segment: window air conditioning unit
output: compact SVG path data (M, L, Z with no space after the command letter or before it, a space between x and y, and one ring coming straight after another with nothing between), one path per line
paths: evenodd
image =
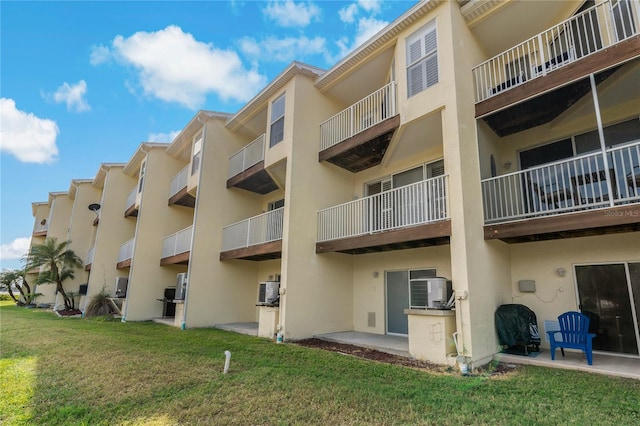
M178 300L184 300L186 296L186 291L188 278L187 273L178 273L177 276L176 286L175 299Z
M88 289L88 284L81 284L79 287L78 295L87 295Z
M263 305L273 305L279 301L279 287L280 283L277 281L267 281L259 283L259 287L258 304Z
M427 279L427 309L445 309L450 307L449 302L452 297L452 281L441 277Z
M118 298L125 298L127 293L128 279L128 277L116 277L115 282L115 297Z

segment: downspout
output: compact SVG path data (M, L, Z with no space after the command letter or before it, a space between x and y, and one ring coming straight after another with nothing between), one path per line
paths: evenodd
M191 286L191 272L193 263L190 259L187 269L187 285L185 293L183 315L181 323L181 329L186 330L186 320L188 309L189 294ZM203 125L200 167L198 181L197 192L200 192L201 185L204 166L206 134L206 122L202 121L199 112L196 119ZM200 198L196 192L196 197L194 209L194 215L192 227L190 253L190 258L191 258L194 252L195 233L198 214L198 210Z
M603 158L603 162L605 173L608 195L609 193L609 206L614 208L613 186L612 188L611 176L609 172L609 163L606 148L606 142L604 136L602 120L600 112L599 101L594 75L592 72L590 75L591 90L593 98L595 112L598 130L600 145Z

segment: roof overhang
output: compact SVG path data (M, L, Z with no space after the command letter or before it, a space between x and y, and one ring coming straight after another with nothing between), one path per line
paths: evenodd
M326 70L296 61L294 61L282 72L275 78L260 92L242 108L235 114L228 119L226 124L230 129L235 130L240 126L242 122L247 120L264 108L267 101L279 91L291 80L295 77L300 75L315 78L323 74Z
M42 202L32 202L32 216L36 217L36 211L38 207L43 206L48 206L48 202L40 201Z
M104 186L104 184L108 171L113 168L124 168L126 164L124 163L102 163L92 182L93 186L98 189L102 189Z
M138 148L129 161L128 161L123 169L123 173L128 175L133 176L139 171L142 161L146 158L147 153L152 149L157 148L166 149L170 144L164 143L142 142Z
M233 115L229 113L216 112L204 110L200 110L180 132L174 139L168 147L166 151L168 155L175 157L179 157L187 147L190 147L192 140L192 136L203 127L206 120L210 118L217 118L227 120Z

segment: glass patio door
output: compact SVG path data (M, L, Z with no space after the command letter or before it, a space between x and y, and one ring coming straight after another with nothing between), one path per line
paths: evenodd
M596 333L597 337L593 341L593 349L624 354L638 355L640 351L638 343L640 341L638 315L640 311L640 263L617 263L608 264L575 266L576 280L580 311L591 317L590 331Z

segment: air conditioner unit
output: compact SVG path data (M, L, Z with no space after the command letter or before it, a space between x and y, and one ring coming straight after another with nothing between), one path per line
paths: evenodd
M115 297L118 298L125 298L127 293L128 279L128 277L116 277L115 282Z
M273 305L279 301L279 287L280 283L277 281L267 281L259 283L259 287L258 304L267 305Z
M81 284L79 287L78 295L87 295L88 289L88 284Z
M188 278L187 273L178 273L177 276L176 286L175 299L178 300L184 300L186 296L186 291Z
M441 309L446 308L449 300L452 294L452 281L441 277L427 279L427 309Z

